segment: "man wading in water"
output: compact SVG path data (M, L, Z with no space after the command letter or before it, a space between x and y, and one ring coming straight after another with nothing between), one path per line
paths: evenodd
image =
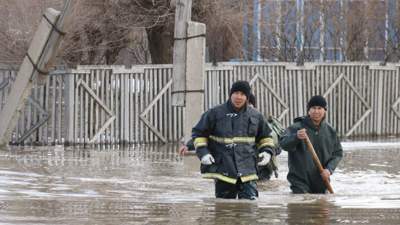
M307 105L308 116L301 117L294 119L294 124L287 128L283 136L280 141L280 145L284 150L288 151L288 160L289 172L287 178L291 185L290 187L293 193L326 193L326 188L323 181L329 182L330 177L341 160L343 155L343 151L338 137L335 130L325 120L327 108L327 101L321 96L313 96L309 101ZM313 161L311 154L307 151L307 147L304 141L309 138L323 167L322 173L319 172Z
M258 178L257 174L257 157L255 149L258 149L260 161L258 165L266 165L269 161L271 157L275 153L273 149L273 140L270 135L271 131L265 123L262 114L252 107L248 107L247 102L251 92L250 84L245 81L237 81L231 87L229 100L225 103L215 107L209 110L203 114L200 120L192 130L192 136L198 157L201 161L201 171L204 178L211 178L215 179L215 196L218 198L230 198L249 199L254 200L258 195L257 187L255 182Z
M277 155L273 155L271 159L267 165L262 166L258 166L257 170L257 174L259 178L259 181L263 181L270 180L270 179L274 174L277 179L278 173L278 166L276 157L280 154L281 150L278 146L277 140L274 139L278 139L280 134L284 131L281 127L280 124L272 124L276 121L273 120L273 118L271 123L267 122L266 123L269 128L276 133L271 133L274 140L274 144L275 146L274 150L276 154ZM182 144L179 148L178 151L179 155L183 156L189 153L190 152L195 152L195 148L194 146L193 139L190 139L186 144ZM250 93L248 101L248 106L252 106L252 107L256 108L256 101L255 96L251 93ZM274 135L276 136L278 137L274 137ZM269 126L272 125L273 127ZM257 150L257 148L254 149Z

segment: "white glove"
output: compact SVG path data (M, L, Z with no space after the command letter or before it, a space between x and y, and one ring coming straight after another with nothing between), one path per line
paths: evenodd
M212 155L211 154L208 154L204 155L201 159L201 164L206 165L210 165L214 163L215 161Z
M262 153L258 153L260 154L258 155L261 160L257 165L259 166L263 166L267 165L271 158L271 154L270 154L266 152L260 152Z

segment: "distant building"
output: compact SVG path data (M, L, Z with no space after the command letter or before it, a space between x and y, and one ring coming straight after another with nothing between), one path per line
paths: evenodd
M399 18L400 2L396 0L253 0L247 2L247 14L244 18L243 38L244 58L255 61L289 61L301 63L305 61L398 61L400 54L399 50L400 44L400 22Z

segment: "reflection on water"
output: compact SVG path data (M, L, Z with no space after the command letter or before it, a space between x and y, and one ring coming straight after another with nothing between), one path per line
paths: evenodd
M256 201L214 199L213 182L209 180L202 179L198 171L199 161L195 156L179 157L176 152L177 145L155 146L142 145L128 148L106 147L102 146L90 149L54 147L18 148L7 151L0 151L0 224L192 224L300 224L309 225L340 224L400 224L400 165L397 161L400 157L400 149L370 149L346 151L344 159L332 179L336 195L291 195L286 179L287 167L287 157L285 153L280 158L280 177L267 182L259 183L260 198Z
M288 224L292 225L297 224L314 224L325 225L330 224L330 215L334 209L333 205L323 199L319 199L311 203L290 203L287 205L288 219Z

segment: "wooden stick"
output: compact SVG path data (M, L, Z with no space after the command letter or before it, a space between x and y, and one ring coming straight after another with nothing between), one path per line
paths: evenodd
M305 142L307 146L307 150L311 153L312 157L312 158L320 173L321 175L324 169L322 166L318 157L310 140L308 136L307 137L304 141ZM330 180L323 180L324 183L330 193L333 194L334 192L332 187L329 181Z

